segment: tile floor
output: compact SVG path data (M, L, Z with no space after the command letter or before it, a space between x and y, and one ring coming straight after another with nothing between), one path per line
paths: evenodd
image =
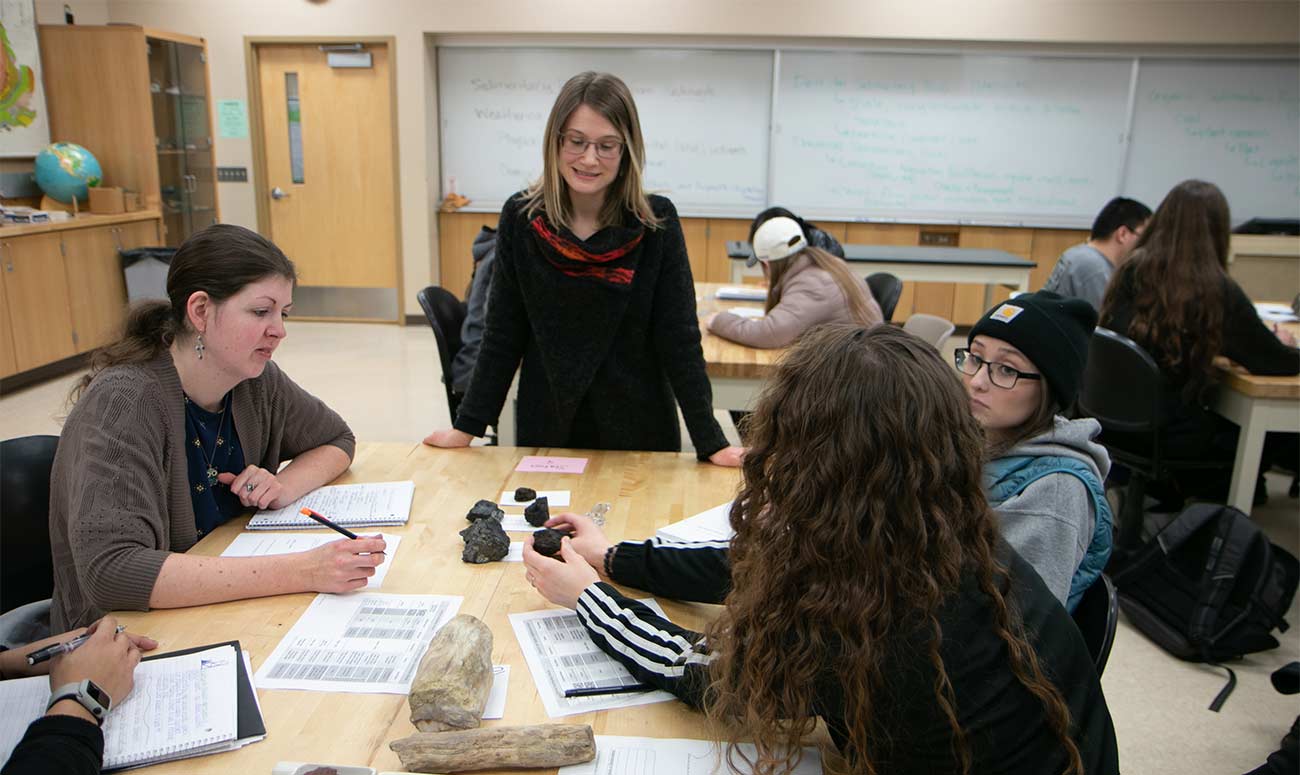
M1207 666L1180 662L1167 655L1122 620L1103 683L1116 726L1124 771L1148 775L1229 774L1246 772L1261 763L1300 712L1300 700L1276 694L1268 680L1269 672L1286 662L1300 659L1300 629L1281 635L1282 647L1235 663L1239 685L1221 713L1208 712L1207 705L1224 683L1223 672ZM449 423L434 340L427 327L290 322L290 337L277 354L278 363L299 383L340 412L361 440L417 441L430 430ZM58 417L66 412L65 399L75 374L0 397L0 438L59 431ZM1271 501L1251 514L1277 543L1295 553L1300 545L1300 503L1286 496L1287 480L1269 475ZM1300 624L1300 599L1292 604L1288 620ZM718 416L729 433L734 433L724 412Z

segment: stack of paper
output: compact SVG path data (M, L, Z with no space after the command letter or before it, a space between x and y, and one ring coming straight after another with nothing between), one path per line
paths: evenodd
M728 502L686 519L666 526L656 531L656 536L665 541L685 542L730 541L734 534L729 521L732 502Z
M725 286L718 289L715 295L717 299L730 300L765 301L767 297L767 291L765 288L752 286L747 287L735 286Z
M294 528L325 528L317 522L300 514L300 509L305 507L318 512L337 524L346 527L360 527L374 525L402 525L408 523L414 491L414 481L340 485L322 487L279 509L259 513L251 519L247 526L248 530L268 530Z

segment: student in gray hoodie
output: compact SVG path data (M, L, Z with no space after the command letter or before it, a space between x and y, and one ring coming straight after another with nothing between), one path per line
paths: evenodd
M486 320L489 290L495 265L497 230L485 225L472 243L471 250L475 268L467 298L467 315L462 325L461 334L462 347L457 353L451 366L451 384L454 391L462 396L466 392L477 360Z
M990 503L999 517L1005 539L1035 568L1047 586L1071 612L1105 567L1112 547L1112 517L1103 486L1110 462L1107 451L1093 440L1101 431L1094 419L1069 420L1059 414L1074 403L1085 365L1089 339L1097 321L1096 311L1086 302L1042 291L1013 298L986 313L971 330L967 347L957 350L954 357L970 397L972 411L986 431L989 447L983 482Z

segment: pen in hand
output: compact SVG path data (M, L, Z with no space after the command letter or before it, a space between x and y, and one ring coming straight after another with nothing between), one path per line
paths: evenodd
M68 653L83 645L90 637L90 633L86 632L64 643L51 644L26 655L26 662L31 666L47 661L53 657ZM122 633L126 628L123 624L116 627L116 633Z

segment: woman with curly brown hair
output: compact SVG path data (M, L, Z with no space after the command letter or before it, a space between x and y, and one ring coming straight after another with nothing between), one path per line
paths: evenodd
M549 601L575 608L593 640L643 681L672 692L719 723L730 763L744 757L739 742L755 743L754 773L789 771L820 716L855 773L1116 773L1118 768L1115 733L1094 667L1076 627L1030 566L1002 541L980 485L985 435L969 410L965 389L932 347L892 327L827 326L809 331L781 362L750 419L751 446L742 464L743 483L730 516L735 535L730 544L610 543L588 519L567 514L551 521L574 532L562 542L563 564L524 549L528 578ZM604 578L682 599L724 604L721 614L704 635L679 628L600 580Z

